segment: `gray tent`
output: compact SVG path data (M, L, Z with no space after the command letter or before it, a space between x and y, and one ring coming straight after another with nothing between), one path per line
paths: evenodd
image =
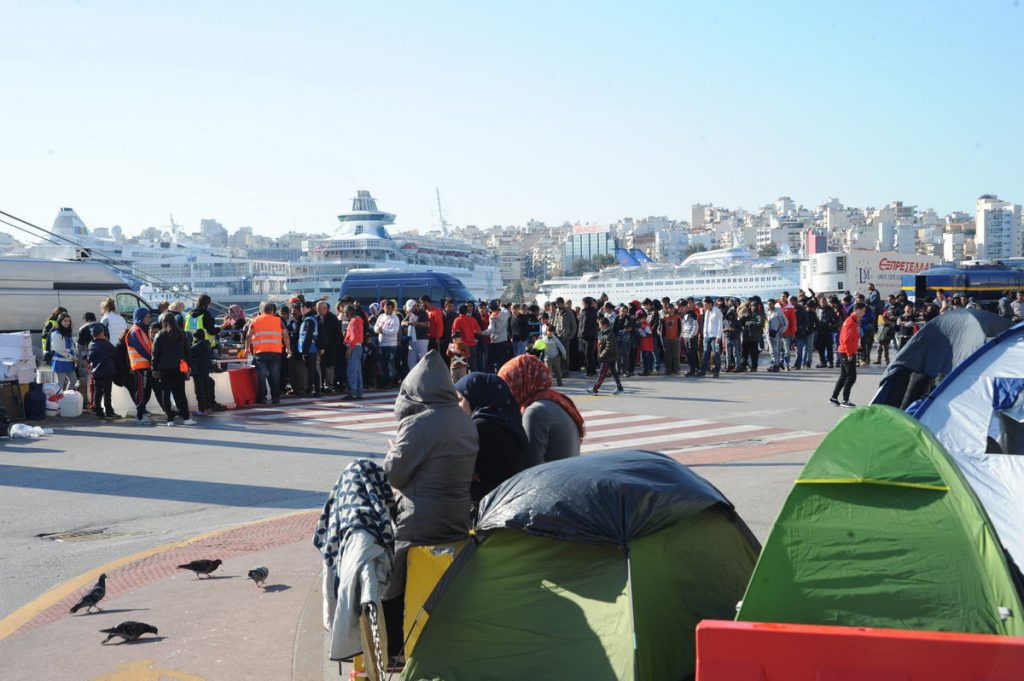
M884 373L872 404L884 404L903 409L927 394L931 386L950 373L952 369L981 348L988 339L997 336L1011 325L1012 321L987 311L970 309L956 309L945 313L925 324L896 356Z

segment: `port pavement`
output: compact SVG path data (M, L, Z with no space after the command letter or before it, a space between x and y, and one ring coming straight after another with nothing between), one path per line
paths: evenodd
M216 415L195 428L139 428L127 423L55 423L55 435L31 442L6 441L0 447L0 495L8 512L0 521L0 659L4 660L4 679L337 679L337 666L326 663L320 611L319 557L310 540L317 513L343 466L357 456L382 457L391 427L386 417L391 395L379 394L358 407L340 405L330 398L314 403L291 402L280 411L255 409ZM587 380L573 379L565 387L587 415L589 431L597 444L669 450L723 490L760 538L764 538L794 479L818 440L845 412L826 403L836 371L814 370L802 374L739 376L690 380L655 377L627 380L625 396L586 395ZM131 644L102 646L99 630L126 620L146 621L160 628L159 636ZM71 616L66 612L103 570L110 576L103 613ZM193 559L216 557L226 561L213 579L199 579L173 566ZM875 388L880 370L862 371L853 398L865 404ZM244 574L257 565L271 568L267 589L257 588ZM662 424L697 423L674 431Z

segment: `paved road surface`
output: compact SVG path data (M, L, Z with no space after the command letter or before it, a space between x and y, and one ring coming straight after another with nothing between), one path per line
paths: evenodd
M59 583L109 561L153 547L238 524L320 506L343 466L354 456L382 456L395 425L391 412L392 394L374 394L357 406L330 401L289 403L282 409L253 408L215 415L194 428L137 427L128 422L98 425L84 417L67 428L56 422L57 433L37 441L0 441L0 497L5 512L0 517L0 618ZM688 464L723 490L758 536L764 538L798 471L820 438L845 412L826 403L836 371L813 370L788 374L724 375L719 379L629 379L625 396L587 395L583 379L568 381L566 387L584 413L588 428L587 452L618 448L642 448L663 451ZM863 370L852 399L866 404L878 383L879 369ZM62 542L44 536L71 532Z

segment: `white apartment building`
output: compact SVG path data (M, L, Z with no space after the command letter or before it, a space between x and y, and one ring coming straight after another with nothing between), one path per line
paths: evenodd
M950 262L954 261L959 262L965 259L965 249L966 235L962 232L945 232L943 235L943 247L942 256L944 261Z
M975 217L975 238L979 259L1002 259L1024 255L1024 246L1021 242L1021 205L999 200L995 195L985 194L977 199Z

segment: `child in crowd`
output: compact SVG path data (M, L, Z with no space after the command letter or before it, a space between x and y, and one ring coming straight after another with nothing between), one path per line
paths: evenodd
M654 336L651 324L648 320L645 312L642 310L637 312L636 317L636 328L639 339L638 344L642 361L642 369L641 376L649 376L652 372L654 361Z
M460 331L454 331L452 334L452 339L446 351L450 361L450 371L453 382L457 382L462 378L468 374L468 366L470 354L469 350L464 341Z
M562 368L564 363L568 361L568 356L565 347L554 333L554 327L548 324L544 329L545 334L541 340L538 340L537 344L543 343L542 350L542 358L556 380L559 387L563 385L563 375Z
M151 378L152 393L161 409L166 414L167 410L164 406L162 384L161 380L154 376ZM152 322L149 326L149 334L151 342L155 341L161 330L161 324L158 322Z
M97 418L121 418L113 410L111 400L113 378L116 372L115 348L108 338L108 329L104 324L94 322L90 331L91 341L88 346L87 356L91 374L93 387L93 411Z
M97 321L95 314L91 312L86 312L83 317L83 322L78 331L77 338L78 354L82 361L79 367L79 387L85 398L85 407L93 410L94 387L92 383L91 370L88 361L88 349L92 339L92 326Z
M192 333L193 341L191 348L191 372L198 408L195 415L210 416L214 399L214 383L211 377L212 369L212 350L204 330L200 328Z
M591 390L594 394L598 394L601 385L609 372L611 372L616 384L615 394L621 394L623 390L617 365L617 346L615 337L608 320L606 317L598 317L597 359L601 364L597 380Z

